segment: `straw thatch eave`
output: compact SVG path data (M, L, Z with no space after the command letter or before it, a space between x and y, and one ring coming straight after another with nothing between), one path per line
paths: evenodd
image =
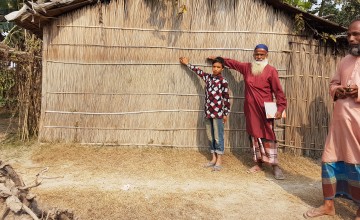
M295 15L301 14L307 27L304 27L312 32L315 39L320 39L322 43L326 42L326 36L324 39L324 36L329 34L333 35L336 40L335 42L332 40L327 42L331 44L338 49L342 48L346 48L348 44L346 37L347 28L339 25L338 24L317 16L306 12L299 9L286 3L284 3L278 0L263 0L270 5L276 10L284 12L295 20Z
M274 7L276 9L285 12L291 16L293 17L297 14L302 14L304 19L308 24L309 25L317 31L319 32L323 32L331 34L335 34L340 33L347 31L347 28L341 26L335 23L325 19L306 12L301 10L286 3L284 3L278 0L263 0L266 2L270 5Z
M45 25L53 19L59 16L83 7L87 5L92 4L97 2L97 0L51 0L50 2L42 3L38 4L33 2L25 1L23 7L19 11L15 11L4 16L6 20L14 22L19 26L25 29L29 30L41 38L42 36L42 30Z
M31 31L39 37L42 38L42 30L45 25L54 18L55 18L66 13L71 12L84 6L98 2L97 0L51 0L50 2L37 4L32 2L26 1L23 7L18 11L12 12L4 17L9 21L13 21L19 26ZM316 16L301 10L290 5L282 2L278 0L261 0L272 6L277 10L284 12L288 14L293 17L297 14L301 13L305 21L315 30L320 33L323 32L331 34L341 33L346 31L347 29L337 24L322 18Z

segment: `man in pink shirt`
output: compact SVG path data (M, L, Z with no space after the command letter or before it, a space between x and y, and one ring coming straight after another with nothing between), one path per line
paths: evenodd
M334 198L341 196L352 200L360 207L360 98L358 89L360 85L360 19L356 19L350 25L347 33L347 37L350 47L349 54L342 59L330 83L330 93L335 102L330 129L325 144L324 151L322 157L322 186L324 198L324 204L317 208L313 208L304 213L304 217L309 218L326 215L335 215ZM360 208L358 208L355 219L360 220Z
M280 118L287 105L287 101L279 80L277 70L272 66L268 64L268 47L263 44L258 44L255 48L253 54L254 62L240 62L232 59L224 58L225 66L238 71L243 75L245 86L245 94L244 111L246 122L246 130L249 135L253 152L253 159L256 164L247 171L250 173L254 173L262 170L262 163L270 164L273 168L274 175L275 179L283 179L285 178L282 171L278 165L278 145L274 131L274 118L267 118L265 111L264 102L273 102L274 95L276 100L277 111L275 115L275 120ZM214 57L210 55L209 59L214 59Z

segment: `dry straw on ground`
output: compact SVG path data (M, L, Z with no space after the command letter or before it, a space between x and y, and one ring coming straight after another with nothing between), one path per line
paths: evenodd
M300 157L296 157L286 154L280 154L280 160L287 179L283 181L278 181L274 179L269 168L263 172L253 175L247 174L246 171L252 164L249 153L243 152L226 152L224 159L224 169L218 173L201 167L209 158L209 152L204 152L193 149L188 150L184 149L144 147L126 147L126 148L53 144L35 145L12 148L2 145L0 149L2 153L0 159L7 159L23 176L26 183L30 182L35 174L45 167L49 167L46 178L41 185L33 190L38 196L40 202L49 206L73 210L80 219L106 220L132 219L263 219L263 214L267 212L267 219L303 219L302 213L309 208L321 204L322 200L320 177L320 168L318 162ZM356 213L353 203L337 198L336 207L339 215L331 219L352 219Z

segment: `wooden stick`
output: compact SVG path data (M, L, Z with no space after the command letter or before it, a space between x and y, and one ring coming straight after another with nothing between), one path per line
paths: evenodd
M33 211L24 204L22 204L22 209L27 213L35 220L40 220Z
M5 205L3 209L2 213L0 217L0 220L5 220L5 218L9 213L10 209Z
M96 29L105 29L126 30L146 31L165 32L170 32L191 33L238 33L259 34L266 34L277 35L296 36L300 36L292 33L288 33L282 32L284 33L277 32L273 32L253 31L223 31L221 30L217 31L201 30L197 31L193 30L174 30L176 29L171 30L161 29L152 29L138 28L118 27L97 26L93 26L71 25L57 25L57 27L63 27L80 28L89 29L87 28Z
M77 129L82 130L80 129L99 130L141 130L161 131L177 131L196 130L205 130L205 128L127 128L116 128L98 127L88 127L64 126L54 126L48 125L46 126L42 126L45 128L58 128L73 129ZM246 131L246 129L223 129L226 131ZM275 129L275 131L281 131L285 129L283 129Z

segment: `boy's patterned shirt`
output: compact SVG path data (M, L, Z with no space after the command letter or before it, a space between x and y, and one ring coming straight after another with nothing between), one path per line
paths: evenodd
M194 72L205 81L206 86L205 91L205 110L204 108L206 118L223 118L224 114L226 116L229 114L230 110L229 94L228 87L228 83L226 79L222 75L214 76L210 74L204 72L200 69L194 66L195 65L187 64L188 68Z

